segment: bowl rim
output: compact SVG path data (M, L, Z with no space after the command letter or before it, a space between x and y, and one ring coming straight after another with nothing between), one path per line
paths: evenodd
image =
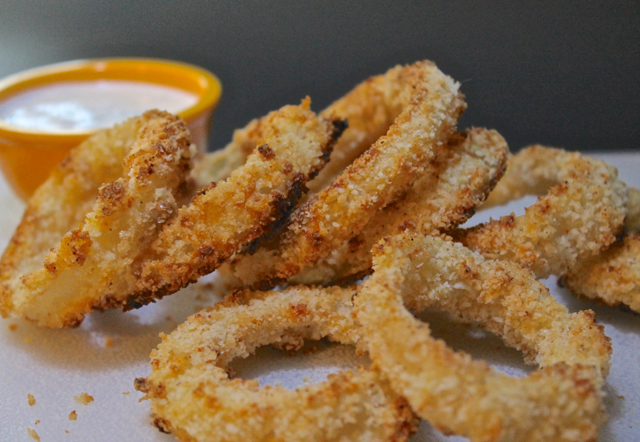
M191 92L198 96L198 102L177 114L188 122L194 120L212 110L218 103L222 90L220 80L211 72L203 68L184 62L154 58L128 57L118 57L116 58L103 58L81 59L56 63L22 71L0 80L0 102L30 89L56 83L72 81L93 81L103 79L134 81L165 85ZM7 141L36 143L55 140L63 144L79 143L102 128L83 130L66 130L56 131L27 128L11 124L0 119L0 137Z

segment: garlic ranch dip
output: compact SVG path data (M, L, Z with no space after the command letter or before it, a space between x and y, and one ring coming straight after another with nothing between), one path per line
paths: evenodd
M124 120L141 114L150 109L159 109L174 113L178 113L196 104L199 96L178 88L146 82L114 80L99 80L97 81L78 81L53 83L45 86L34 88L0 102L0 120L12 125L32 130L61 132L66 131L84 131L109 127Z

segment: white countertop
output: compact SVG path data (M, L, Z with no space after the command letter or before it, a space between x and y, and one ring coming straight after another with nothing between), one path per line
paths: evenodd
M189 315L218 298L200 284L133 312L111 311L91 314L79 328L70 330L46 330L20 320L0 320L0 441L31 441L26 428L35 429L43 442L62 441L172 441L174 437L160 433L150 425L148 403L137 401L142 395L133 389L133 380L149 373L148 355L159 341L158 333L171 331ZM593 309L613 344L612 368L606 386L609 420L601 433L600 442L638 440L640 432L640 316L618 308L612 308L577 299L557 287L553 278L546 282L552 293L571 310ZM267 349L235 366L243 378L257 377L264 383L278 382L287 386L301 385L304 377L319 383L329 373L361 362L350 347L322 346L312 355L288 358L273 350ZM519 374L527 371L518 352L504 347L500 340L472 326L456 324L432 312L426 315L435 335L444 339L455 348L467 351L477 358L482 358L508 373ZM24 206L9 190L4 180L0 177L0 250L4 248L21 216ZM640 154L601 154L596 156L617 166L623 179L631 186L640 187ZM524 206L533 200L526 198L509 206L480 213L473 218L474 223L514 211L522 213ZM444 437L424 423L412 441L461 441L465 438ZM92 395L96 401L83 406L72 399L83 392ZM32 394L38 402L33 406L28 405L27 394ZM75 409L78 420L70 421L68 416ZM8 329L12 323L18 325L15 331ZM106 346L109 339L114 345Z

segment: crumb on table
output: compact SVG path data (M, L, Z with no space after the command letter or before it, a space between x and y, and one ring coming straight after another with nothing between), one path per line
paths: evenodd
M32 406L36 404L36 400L34 396L31 394L27 394L28 402L29 405Z
M78 396L74 396L74 400L75 400L79 403L86 405L94 401L94 398L90 395L84 392Z
M36 420L35 422L35 426L36 425L40 423L40 420Z
M27 428L27 431L30 437L31 437L37 441L40 441L40 438L36 431L30 428Z
M131 393L128 391L126 391L121 394L125 395L129 395Z
M74 410L68 415L69 420L73 420L73 421L77 420L77 414L75 410Z

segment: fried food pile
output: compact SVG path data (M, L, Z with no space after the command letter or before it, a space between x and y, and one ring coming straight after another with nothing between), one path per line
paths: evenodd
M164 339L151 356L152 374L135 382L150 401L155 426L185 441L407 441L423 417L441 431L480 441L595 441L605 417L603 385L610 368L611 344L591 310L572 313L554 299L540 279L554 274L574 293L640 311L638 252L640 248L640 191L628 189L611 166L587 156L535 145L512 156L505 140L497 131L478 128L457 131L457 121L466 107L460 85L426 60L368 79L319 114L312 113L308 97L298 106L286 106L235 131L232 142L219 152L198 155L182 120L155 110L96 135L73 151L31 199L22 221L0 262L0 312L5 317L24 317L46 327L77 326L88 312L113 307L136 308L179 290L216 269L229 291L226 300L193 316ZM330 376L326 382L290 390L232 378L227 364L267 344L290 350L300 349L305 340L326 339L351 346L370 356L373 366ZM538 367L525 378L511 378L432 337L428 326L412 314L435 307L462 321L475 322L524 354L525 361ZM481 207L503 204L528 194L541 196L521 217L512 215L467 229L460 227Z

